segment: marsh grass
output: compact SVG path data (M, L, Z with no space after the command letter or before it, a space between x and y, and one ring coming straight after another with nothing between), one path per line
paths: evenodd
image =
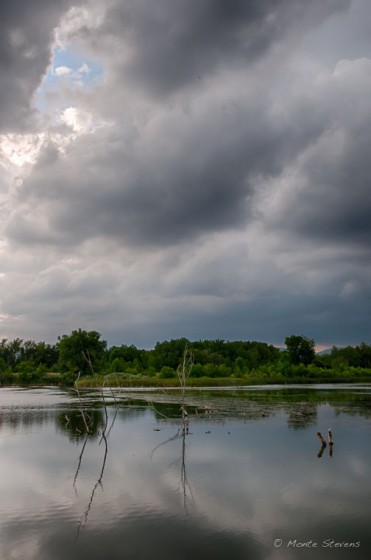
M359 376L333 373L319 377L305 377L301 376L285 377L250 376L242 377L226 377L222 378L200 377L189 377L187 381L188 387L234 387L255 385L296 384L340 383L370 383L371 379L370 375ZM179 380L175 378L160 378L156 376L147 376L133 375L129 377L115 374L115 378L110 379L111 376L98 375L92 376L85 376L79 380L79 386L86 388L95 388L104 384L106 386L116 386L130 388L148 388L155 387L179 388Z

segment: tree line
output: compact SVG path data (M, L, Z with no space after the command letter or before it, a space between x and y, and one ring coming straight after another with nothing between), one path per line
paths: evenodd
M371 346L365 343L355 346L340 348L333 347L328 354L322 355L315 354L315 341L302 335L293 335L286 337L284 350L267 343L256 341L227 341L219 339L191 341L185 338L174 339L158 342L152 350L141 349L133 345L109 346L98 332L79 329L68 335L60 336L55 344L19 339L9 340L4 338L0 343L0 380L4 383L17 380L23 383L42 381L73 383L77 376L100 375L113 374L124 377L146 377L164 379L175 378L186 347L193 359L191 378L229 378L246 379L254 377L276 380L301 377L315 378L352 375L354 377L371 375Z

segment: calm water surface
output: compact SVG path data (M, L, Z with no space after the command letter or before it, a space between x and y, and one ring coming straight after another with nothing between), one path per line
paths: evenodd
M37 389L0 389L0 560L78 560L112 559L211 560L370 559L371 552L371 386L348 386L289 387L285 386L222 391L190 391L187 396L188 433L183 433L181 427L179 396L176 392L127 391L83 392L80 400L75 392L53 388ZM331 426L335 444L322 449L316 432L320 430L325 437Z

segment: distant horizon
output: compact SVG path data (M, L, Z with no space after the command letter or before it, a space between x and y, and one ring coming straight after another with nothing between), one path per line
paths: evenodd
M219 337L214 338L210 337L190 338L185 336L170 337L158 339L151 345L145 345L145 346L131 342L123 341L121 342L111 343L99 330L93 329L88 329L100 333L101 340L107 341L107 347L119 346L123 345L128 346L132 345L139 349L146 350L154 349L155 345L166 341L186 339L190 342L222 340L224 342L236 342L240 341L247 342L258 342L273 346L282 350L286 349L284 342L280 344L273 343L266 340L254 338L236 338L234 339ZM52 345L56 344L58 341L58 337L61 337L65 335L69 336L74 331L80 330L77 328L68 332L58 335L54 341L48 340L25 337L1 337L0 342L5 339L10 341L18 339L25 341L42 342ZM363 343L369 344L364 340L351 344L325 344L315 343L315 352L319 353L325 350L330 350L334 347L339 349L350 346L351 347L355 347ZM287 336L294 334L300 336L306 336L300 333L291 333ZM89 330L87 329L80 329L83 330Z

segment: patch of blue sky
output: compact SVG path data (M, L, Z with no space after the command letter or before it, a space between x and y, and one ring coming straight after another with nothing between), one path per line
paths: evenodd
M91 85L100 81L103 77L103 67L95 61L76 52L69 49L61 49L57 47L54 51L53 63L45 79L48 83L54 83L63 77L69 76L73 79L78 79L84 85Z
M104 74L102 65L81 53L71 49L56 47L54 50L52 63L42 81L35 95L35 101L37 109L44 111L48 111L49 103L45 96L49 92L57 90L59 83L63 80L68 82L70 88L89 89L102 82ZM66 101L66 107L69 102Z

